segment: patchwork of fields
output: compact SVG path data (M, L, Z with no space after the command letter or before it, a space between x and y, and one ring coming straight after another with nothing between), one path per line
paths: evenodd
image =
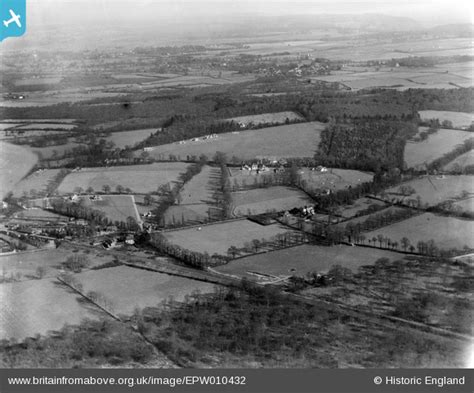
M177 143L156 146L149 152L151 157L167 156L171 154L184 159L188 156L204 154L210 158L218 151L226 153L229 158L235 156L243 160L268 157L282 158L293 157L309 157L313 156L318 147L321 132L325 126L322 122L310 122L264 128L255 130L241 131L219 134L217 138L204 140L200 139L196 141L188 140L181 144ZM142 153L137 151L137 155Z
M154 191L161 185L175 182L179 175L185 171L188 164L179 162L174 163L159 163L147 165L124 166L91 168L83 169L78 172L74 172L68 175L60 185L58 189L59 193L73 193L76 187L80 187L84 190L91 187L96 191L102 191L104 185L109 185L113 191L117 185L129 188L136 193L146 193Z

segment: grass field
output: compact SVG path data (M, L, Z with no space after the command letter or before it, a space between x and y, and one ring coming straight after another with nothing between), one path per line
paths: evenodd
M452 248L461 249L466 245L471 248L474 247L474 221L442 216L437 216L430 213L426 213L379 229L365 234L367 239L380 234L394 241L400 242L403 237L407 237L415 247L418 241L430 241L432 238L440 249L450 249Z
M227 264L216 268L219 272L255 279L259 276L251 273L258 273L281 277L285 277L293 275L303 276L308 272L326 273L335 265L339 265L356 272L359 266L373 264L378 258L387 258L391 261L404 258L400 254L390 251L359 247L353 247L341 245L329 247L309 245L300 246L279 250L238 259Z
M250 242L254 239L268 239L278 234L289 232L281 225L273 225L263 226L247 220L239 220L203 226L200 231L197 227L167 232L163 233L170 243L178 245L190 250L203 253L207 252L210 254L217 253L221 255L226 255L228 248L232 246L243 247L245 242Z
M451 121L454 127L458 128L465 127L469 127L474 121L474 114L469 113L446 111L442 111L426 110L424 111L419 111L419 114L422 120L438 119L441 122L445 120Z
M8 129L21 125L21 123L0 123L0 131L8 130Z
M92 201L87 197L81 198L85 206L95 210L99 210L105 213L108 218L114 222L117 221L126 222L128 217L132 217L139 223L142 221L135 206L133 195L101 195L100 200Z
M48 184L50 182L55 178L60 171L59 169L51 169L49 170L36 171L22 180L14 186L13 191L14 195L18 197L23 195L24 191L29 194L31 190L35 190L38 192L45 191Z
M106 140L114 143L116 148L124 148L127 146L133 147L137 143L142 141L148 137L154 132L156 132L156 128L154 129L145 129L129 131L114 132L109 136L105 138Z
M405 199L416 199L419 195L422 202L431 205L435 205L441 202L460 196L465 191L469 193L474 193L474 176L464 175L459 176L425 176L403 183L403 185L412 187L415 191L415 193L409 196L405 197ZM399 186L398 186L385 190L389 198L394 197L399 198L403 197L398 193Z
M411 142L406 144L404 158L406 163L409 168L431 162L449 152L453 150L457 145L461 144L466 140L473 137L472 133L465 131L446 129L439 129L439 131L429 136L427 140L419 142Z
M183 159L188 155L199 155L204 154L211 158L218 151L225 152L230 159L233 155L241 159L251 159L269 157L275 158L288 157L309 157L314 155L320 140L320 134L326 125L318 122L311 122L271 127L254 130L218 134L217 138L204 140L200 139L196 141L187 140L184 144L177 143L155 146L150 154L153 158L163 154L167 157L170 153L179 156ZM137 155L141 154L140 150Z
M328 172L322 172L312 171L308 168L304 168L301 173L302 180L306 180L310 187L322 189L328 189L333 191L347 188L350 186L355 186L362 183L372 181L373 177L372 173L363 172L355 170L335 169L329 169Z
M202 222L209 218L209 209L211 209L211 218L217 212L213 195L218 190L220 175L220 168L212 167L206 165L202 169L200 173L195 176L188 182L184 186L181 190L180 195L182 199L180 205L171 206L165 213L165 219L167 223L172 223L174 216L174 220L180 222L184 219L185 222Z
M26 175L31 168L36 164L37 158L31 151L23 147L9 144L4 142L0 142L0 196L2 200L8 192L14 189L15 185L19 182L22 177Z
M246 124L244 125L252 124L256 125L260 124L271 123L276 123L283 124L288 119L289 121L300 120L305 120L300 116L294 112L288 111L287 112L267 113L263 114L243 116L231 118L226 119L226 121L233 121L237 123Z
M460 201L458 201L454 203L454 206L458 206L463 211L471 212L474 213L474 198L473 197Z
M146 307L157 306L163 301L172 298L177 301L184 301L186 295L190 295L195 292L206 293L213 292L215 286L211 284L185 278L179 277L137 269L125 266L104 269L79 273L76 277L83 285L86 292L93 291L101 293L112 303L115 313L128 315L132 314L136 307L142 308Z
M474 165L474 150L465 153L459 156L454 160L449 163L445 166L444 165L443 170L449 171L458 168L465 168L465 167Z
M78 324L85 318L95 319L100 315L98 309L80 302L81 298L70 290L62 286L54 279L48 279L9 283L0 285L0 338L13 338L20 340L40 334L45 334L49 331L61 329L66 324Z
M57 145L42 147L30 147L31 151L39 155L40 157L45 159L55 157L55 151L57 157L61 157L67 152L71 152L73 148L81 146L85 147L89 146L82 143L78 143L74 142L73 138L69 138L68 143L61 145Z
M36 277L36 271L39 266L44 267L44 277L54 277L58 274L60 269L62 269L61 264L66 261L69 256L82 254L87 255L91 264L90 267L97 266L109 262L113 259L111 255L98 253L96 250L91 250L91 253L86 254L82 251L75 252L71 249L63 248L61 245L59 248L43 250L32 252L21 252L14 254L0 256L0 272L5 272L6 277L18 276L19 280L28 280Z
M373 205L381 206L385 205L383 202L376 200L368 198L361 198L357 200L351 205L343 206L338 209L335 213L347 218L353 217L360 211L365 210Z
M187 164L183 163L158 163L148 165L120 166L104 168L103 167L82 169L81 171L69 174L60 185L58 189L59 193L72 193L76 187L82 187L84 191L90 186L96 191L102 191L103 185L109 185L113 191L118 184L131 189L136 193L146 193L154 191L161 185L174 182L178 177L182 173L186 170Z
M236 216L247 215L249 211L253 214L258 214L273 210L278 211L288 210L295 207L301 207L307 205L313 205L314 203L306 194L299 190L286 187L277 186L268 188L256 189L236 192L232 193L234 208L233 212Z
M29 124L21 126L16 128L16 130L52 130L50 129L57 130L71 130L77 127L75 124L59 123L29 123Z

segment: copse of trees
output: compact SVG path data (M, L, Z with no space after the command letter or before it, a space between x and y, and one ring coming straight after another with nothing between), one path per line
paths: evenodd
M417 133L415 124L404 122L382 121L355 121L351 125L331 123L321 132L321 140L314 159L324 166L365 170L380 172L382 168L403 168L404 160L404 151L406 140Z

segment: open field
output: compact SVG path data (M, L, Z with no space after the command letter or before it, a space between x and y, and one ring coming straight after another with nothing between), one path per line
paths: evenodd
M28 123L30 124L23 125L16 128L14 129L17 130L71 130L77 127L75 124L59 123Z
M47 170L36 171L16 184L12 190L14 195L18 197L22 196L25 191L28 195L32 189L38 192L45 191L48 184L50 182L57 176L60 171L59 169L51 169Z
M375 237L380 234L394 241L400 242L403 237L407 237L415 247L418 241L428 241L432 239L435 241L437 247L441 249L453 249L451 248L461 249L466 245L472 249L474 246L474 221L442 216L437 216L430 213L426 213L379 229L365 234L367 238Z
M335 213L347 218L355 216L359 212L367 209L371 206L375 205L376 206L382 206L386 204L382 202L377 200L366 198L361 198L357 200L351 205L341 206Z
M406 144L404 158L406 163L409 168L429 163L449 152L453 150L457 145L461 144L466 140L473 137L472 133L465 131L446 129L439 129L436 133L429 135L428 140L417 142L410 142Z
M95 191L102 191L103 185L109 185L113 191L117 185L121 185L132 190L137 193L146 193L154 191L161 185L174 182L178 177L182 173L186 170L187 164L183 163L154 163L156 164L145 165L125 166L89 168L85 169L69 174L60 185L58 189L59 193L72 193L76 187L80 187L84 190L91 186Z
M15 213L14 217L19 219L46 220L54 222L55 221L67 221L70 217L65 216L46 210L39 208L32 208L24 210L17 213Z
M4 122L0 123L0 131L2 131L10 129L17 126L21 125L21 123L2 123Z
M215 285L194 280L123 266L104 269L80 273L75 277L83 284L85 293L91 291L98 292L105 296L112 304L115 313L120 314L131 315L137 306L141 309L145 307L158 306L161 302L172 298L177 301L184 301L186 295L190 295L195 292L205 293L214 292Z
M114 222L116 221L127 222L127 217L133 217L139 224L141 221L138 212L135 206L133 195L100 195L100 200L91 201L89 197L82 197L81 200L85 206L95 210L99 210L105 213L108 218Z
M0 289L0 338L14 338L18 340L22 340L27 337L32 337L38 334L45 334L49 331L61 329L66 324L78 324L85 318L93 319L101 315L99 310L93 306L83 305L78 301L82 298L60 284L55 279L47 279L1 284Z
M209 208L212 216L212 211L216 209L213 194L218 190L220 178L220 168L212 167L205 165L202 169L200 173L193 177L190 181L185 184L180 193L182 200L178 206L171 206L165 213L166 222L172 222L174 216L176 220L180 221L184 218L185 222L201 222L209 217Z
M415 193L409 196L405 197L405 201L411 199L417 199L417 195L421 197L421 202L430 205L435 205L444 201L452 199L456 197L460 197L465 190L468 193L474 193L474 176L466 175L462 175L458 176L425 176L403 183L403 185L412 187L415 191ZM389 198L395 197L400 198L403 196L398 192L400 185L392 188L387 189L386 192Z
M163 233L170 243L175 244L187 249L203 253L207 252L210 254L217 253L221 255L226 255L228 248L232 246L243 247L245 242L250 242L254 239L268 239L276 235L288 232L286 228L277 224L265 226L260 225L247 220L240 220L236 221L226 222L203 226L199 231L199 227L167 232Z
M226 153L229 158L233 156L246 160L258 158L307 157L313 156L318 146L320 139L320 132L324 129L325 125L319 122L310 122L264 128L256 130L240 131L218 134L217 138L203 140L201 137L198 141L187 140L182 144L177 143L154 146L149 156L156 157L163 154L166 158L170 154L184 158L188 155L200 156L202 154L212 157L218 151ZM141 154L140 150L137 155Z
M459 207L462 211L465 211L474 213L474 197L470 197L470 198L460 201L455 202L454 205L455 206Z
M420 70L401 67L399 68L386 68L367 70L367 66L360 69L355 69L351 71L341 72L335 72L331 75L327 76L316 76L311 79L329 82L338 82L354 90L379 87L380 88L394 88L400 90L411 88L456 88L460 86L465 87L472 85L472 78L468 78L462 75L457 75L450 73L446 74L437 69L424 69Z
M129 131L115 132L109 136L105 138L106 140L114 143L115 147L123 149L127 146L133 147L136 143L140 142L149 137L151 133L156 132L156 128L154 129L145 129Z
M474 114L468 113L459 112L445 111L423 110L425 111L419 111L419 114L422 120L438 119L441 123L445 120L451 121L454 127L459 128L465 127L469 127L474 121Z
M283 187L278 186L273 187L234 192L232 194L234 209L233 213L237 216L246 215L250 212L252 214L258 214L273 210L278 211L288 210L295 207L300 207L314 204L314 202L303 192L297 189L293 189L288 187Z
M384 250L360 247L353 247L341 245L328 247L311 245L303 245L295 247L273 251L269 253L250 256L232 261L225 265L214 268L219 272L255 279L259 276L254 273L282 277L287 277L292 275L303 276L309 272L326 273L334 266L337 265L350 269L355 273L359 266L373 264L378 258L387 258L391 261L404 258L403 256L397 253Z
M23 147L2 142L0 142L0 198L3 199L8 192L14 189L15 186L22 177L26 175L31 168L36 164L37 158L31 151Z
M61 264L66 261L69 256L74 255L87 255L90 262L90 267L97 266L112 261L112 256L98 252L92 249L88 255L81 251L75 252L71 249L60 247L56 249L41 250L33 252L20 252L13 254L0 256L0 270L8 278L12 276L16 277L20 280L26 280L36 278L36 271L39 266L44 267L44 277L53 277L57 275L62 268Z
M125 95L125 93L115 92L94 91L93 89L84 89L67 89L55 91L50 90L46 92L31 92L22 100L0 100L0 107L28 108L29 107L40 107L60 104L66 102L75 103L83 101L87 101L99 98L114 98Z
M300 171L300 175L303 180L307 181L308 185L316 189L322 189L326 190L328 189L332 191L344 189L353 186L366 182L371 182L373 178L373 174L371 173L354 170L336 169L328 168L328 172L311 171L309 168L305 168Z
M474 165L474 150L465 153L459 156L454 160L449 163L445 166L444 165L443 170L450 171L454 169L465 168L465 167Z
M69 138L68 143L61 145L55 145L43 147L31 147L30 149L41 157L45 159L52 158L56 156L59 157L63 156L67 152L71 152L73 148L81 146L85 147L89 146L82 143L78 143L74 142L73 138Z
M59 118L57 119L4 119L0 121L3 123L12 123L25 124L29 124L33 123L38 124L48 123L61 124L70 124L78 122L78 120L76 119Z
M286 122L287 120L291 121L298 120L305 120L300 116L294 112L288 111L286 112L268 113L255 115L241 116L232 118L224 119L227 121L232 121L241 124L247 125L251 124L256 125L268 123L277 123L282 124Z

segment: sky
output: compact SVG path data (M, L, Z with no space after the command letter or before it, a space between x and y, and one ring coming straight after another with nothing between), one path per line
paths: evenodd
M277 16L276 15L341 14L379 13L397 16L407 16L427 23L431 20L443 20L448 23L461 21L466 22L473 21L474 2L463 0L399 0L395 1L379 0L375 1L339 0L325 1L311 0L191 0L39 0L27 0L31 15L38 16L42 19L47 15L52 15L56 19L86 23L97 18L109 20L125 20L134 21L170 18L177 20L185 20L203 16L222 16L229 17L240 14Z
M269 26L262 23L264 17L297 15L350 14L359 14L372 13L408 17L420 23L421 28L444 24L473 22L474 8L474 1L456 0L335 0L328 1L309 0L27 0L27 33L24 37L6 40L0 43L0 50L14 50L30 46L46 46L54 42L56 47L66 48L73 44L76 48L118 46L125 40L147 43L151 40L157 45L183 43L172 39L181 36L185 39L201 37L213 38L215 33L234 27L240 31Z

